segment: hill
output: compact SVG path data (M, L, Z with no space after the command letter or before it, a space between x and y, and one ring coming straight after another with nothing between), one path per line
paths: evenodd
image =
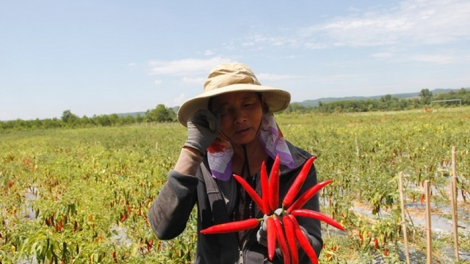
M142 118L143 117L146 115L146 112L131 112L127 113L122 113L116 114L120 117L133 116L134 118L138 116L139 114ZM177 106L173 107L170 108L175 112L173 113L177 113L179 107Z
M311 106L316 107L321 100L322 103L326 103L338 101L342 101L365 100L374 100L379 99L386 95L378 95L376 96L368 96L370 97L362 96L340 97L330 97L322 98L311 100L305 100L301 102L292 102L294 103L298 103L304 106ZM420 96L418 91L413 93L390 94L394 98L411 98ZM461 89L444 89L435 89L431 91L434 96L440 93L447 93L451 91L457 91ZM117 116L123 117L131 115L134 117L138 117L136 115L145 116L145 112L134 112L130 113L121 113ZM176 114L178 110L178 105L172 108ZM464 89L470 89L469 87Z
M297 102L300 104L304 106L318 106L319 102L326 103L338 101L344 101L367 100L374 100L379 99L386 95L379 95L375 96L371 96L367 97L363 96L339 97L331 97L321 98L313 100L305 100L301 102ZM419 96L419 92L414 92L416 93L410 93L392 94L390 95L394 98L410 98L417 97ZM433 93L431 94L436 95L440 93L447 93L451 91L457 91L461 89L435 89L430 91ZM470 88L465 88L468 89Z
M130 112L128 113L122 113L116 114L120 117L122 117L131 116L136 117L140 115L141 117L145 116L145 112Z

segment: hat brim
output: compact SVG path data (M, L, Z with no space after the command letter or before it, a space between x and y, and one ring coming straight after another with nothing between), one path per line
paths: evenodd
M261 92L266 103L269 107L269 112L278 112L287 108L290 102L291 97L289 92L281 89L260 85L248 84L235 84L208 91L203 93L184 102L180 107L177 114L179 122L184 126L187 126L188 119L196 112L201 109L208 109L208 103L210 98L221 94L235 92Z

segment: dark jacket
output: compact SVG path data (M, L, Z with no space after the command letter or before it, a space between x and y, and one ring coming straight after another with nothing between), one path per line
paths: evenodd
M174 238L183 232L194 205L197 204L198 210L197 227L198 231L219 223L230 222L232 213L238 193L235 180L232 178L226 182L213 179L208 169L207 160L205 157L196 176L185 175L171 170L167 180L150 209L148 219L158 239L166 240ZM240 243L237 233L206 235L198 233L197 250L195 263L226 264L239 263L254 264L271 262L267 261L267 248L257 242L256 236L257 230L253 229L247 232ZM295 168L291 169L281 165L280 189L280 203L305 162L311 155L305 151L294 146L287 142L295 163ZM318 256L322 248L321 227L319 220L304 218L298 218L299 224L308 232L310 241ZM303 192L317 183L315 167L313 166L299 194ZM319 211L318 194L302 207ZM299 247L299 263L311 263L305 253ZM277 255L271 263L283 263L282 255ZM261 213L256 217L263 217Z

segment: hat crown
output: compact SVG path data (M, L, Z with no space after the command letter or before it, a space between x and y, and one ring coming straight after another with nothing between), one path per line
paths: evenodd
M205 82L204 87L205 92L213 90L231 85L238 84L246 84L261 85L251 69L247 66L243 64L239 63L226 63L218 66L211 71Z
M178 119L182 125L187 126L188 119L201 109L208 109L208 106L210 98L226 93L238 92L238 91L262 93L264 100L272 113L284 110L289 104L291 98L290 93L284 90L276 88L261 85L252 70L246 65L239 63L226 63L213 68L209 74L204 85L204 91L203 93L184 102L178 110Z

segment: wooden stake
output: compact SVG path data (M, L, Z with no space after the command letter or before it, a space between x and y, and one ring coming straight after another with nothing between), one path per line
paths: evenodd
M399 174L399 188L401 204L402 227L404 238L404 243L406 262L408 264L410 264L409 250L408 245L407 228L405 214L405 202L403 184L403 174L401 171Z
M427 262L428 264L432 264L432 241L431 218L430 197L430 184L429 180L426 180L424 184L425 184L425 190L426 210L426 223L427 243Z
M454 145L452 148L452 173L451 190L451 194L452 216L453 225L454 241L454 250L456 261L459 261L459 255L458 234L458 227L457 206L457 196L458 190L457 185L456 158L456 149Z
M359 148L358 144L357 137L355 137L356 152L356 156L359 160L360 156Z

